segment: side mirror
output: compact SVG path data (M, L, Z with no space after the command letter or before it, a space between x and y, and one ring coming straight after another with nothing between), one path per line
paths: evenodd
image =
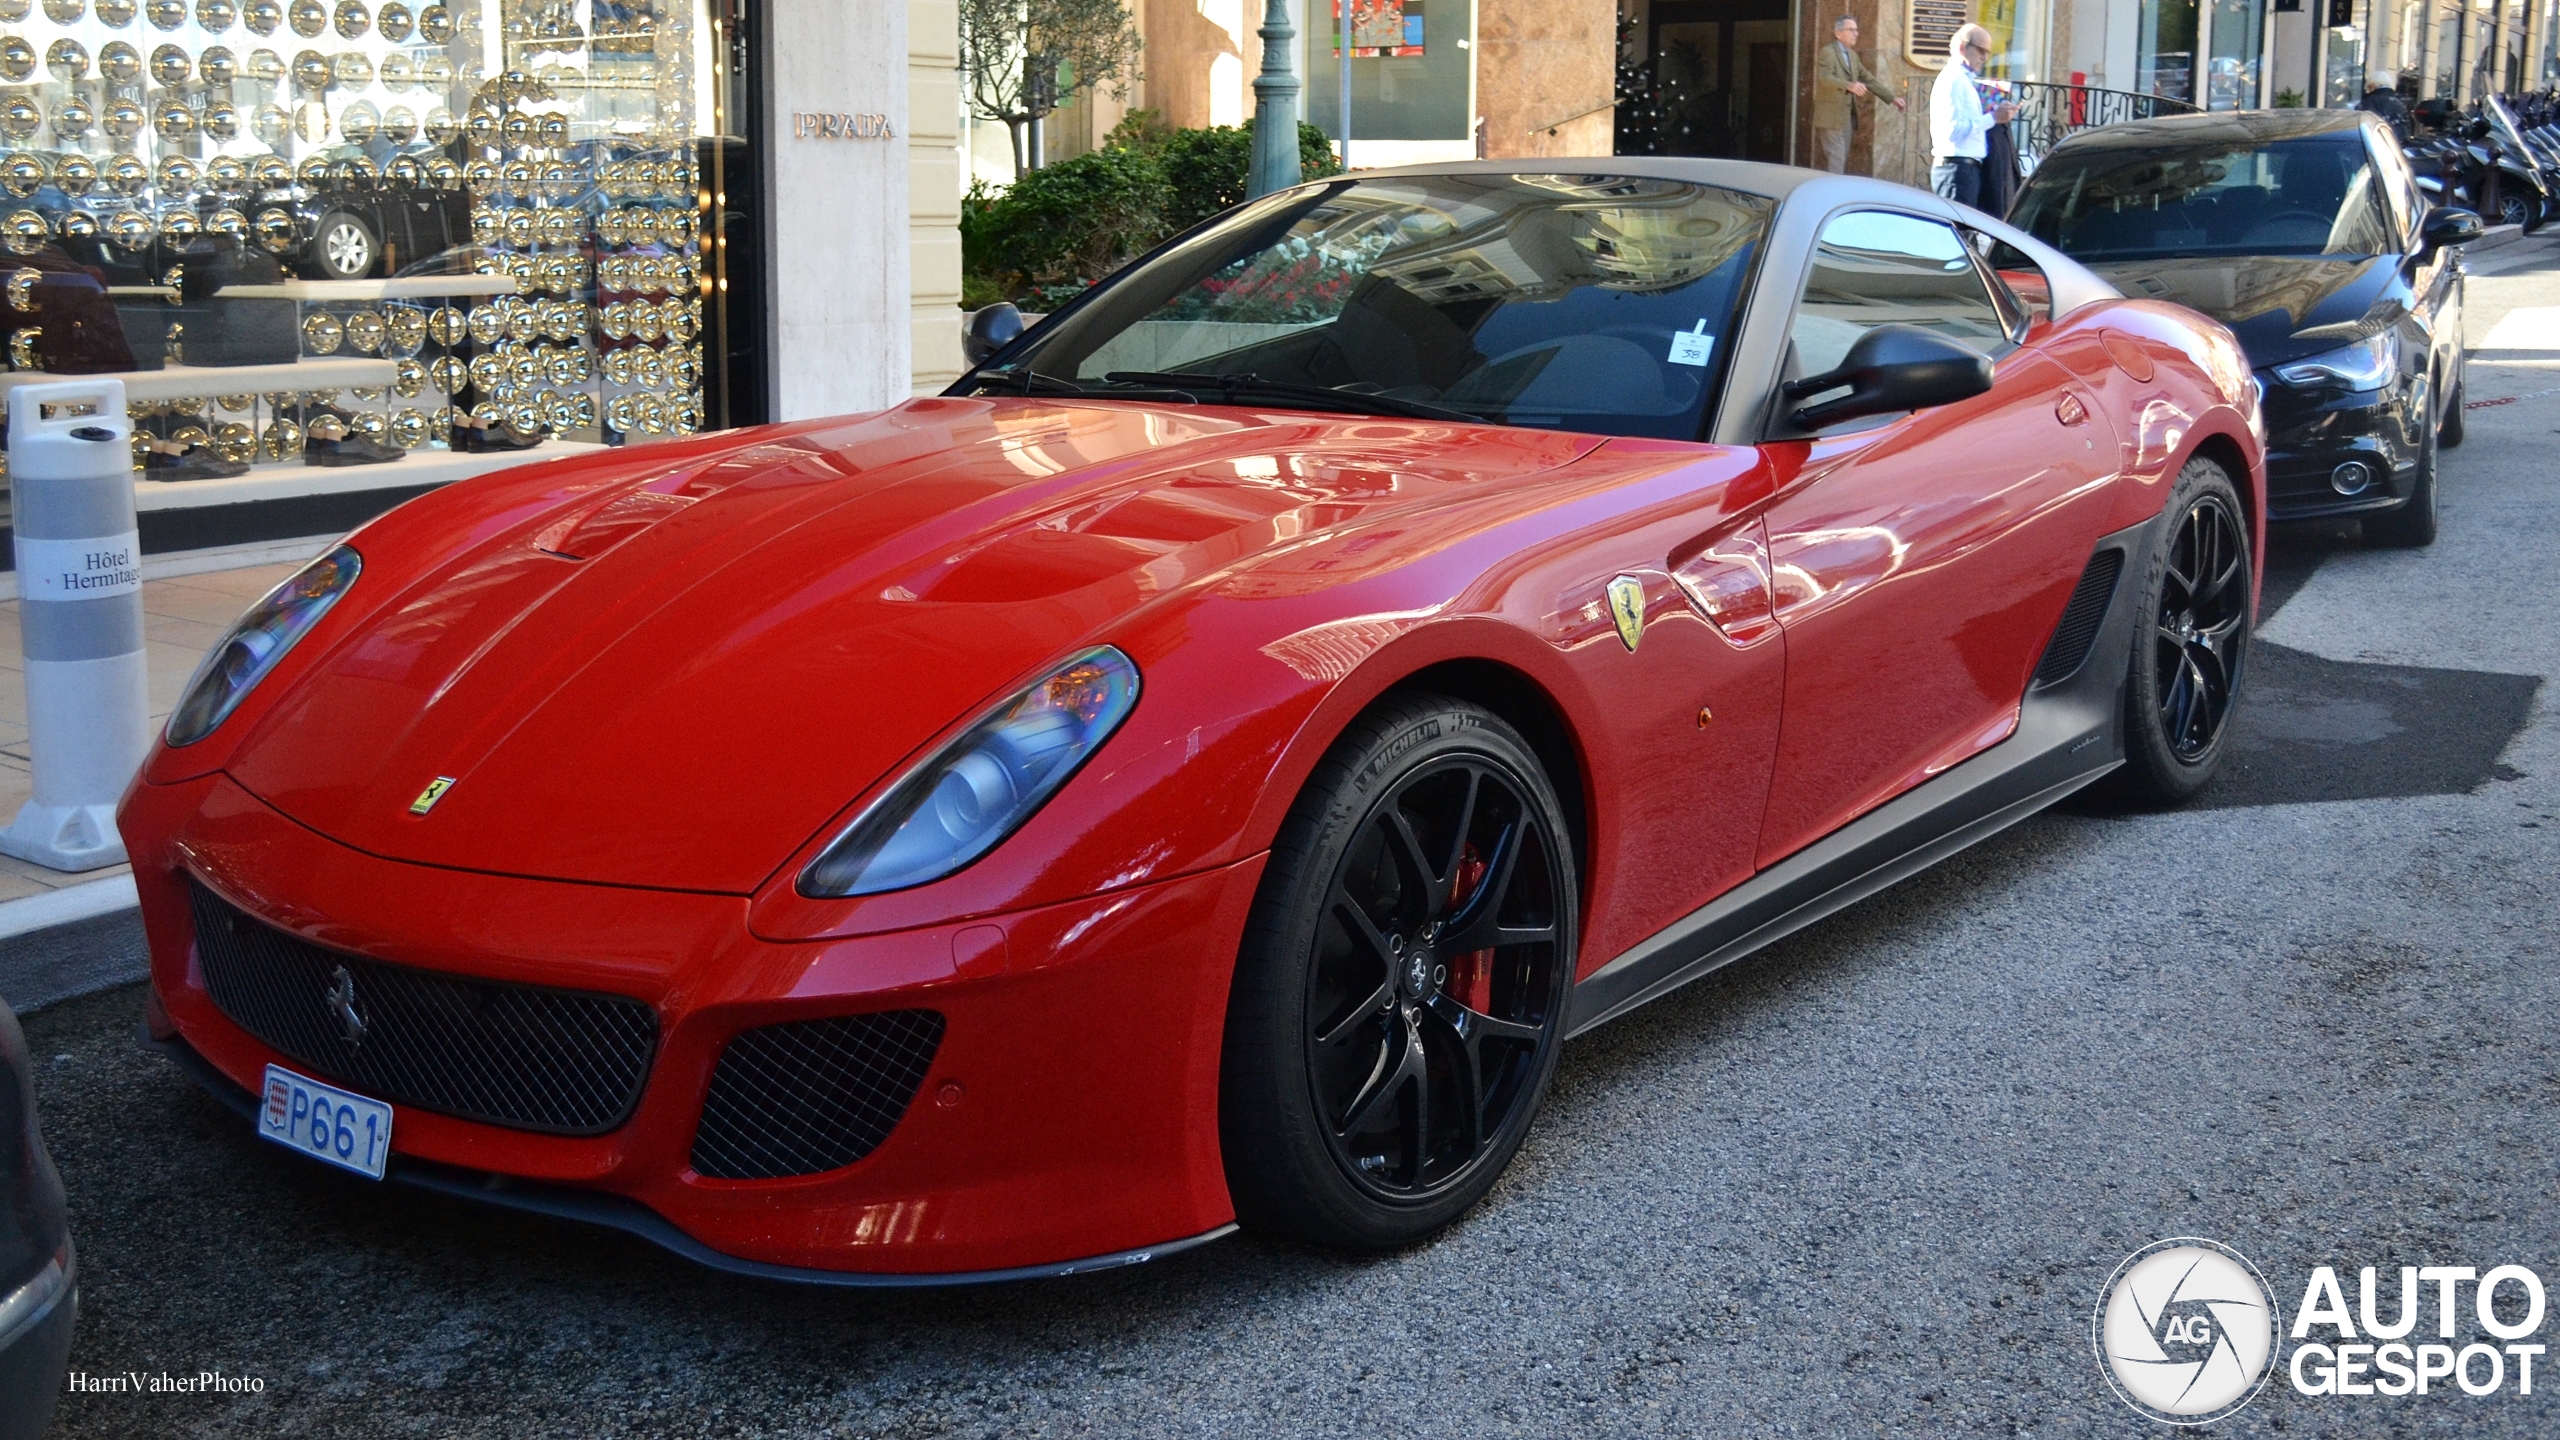
M2429 211L2420 225L2420 238L2423 245L2431 250L2468 244L2479 239L2484 229L2480 216L2471 210L2457 206L2439 205Z
M1987 393L1995 383L1992 363L1986 356L1941 334L1907 325L1884 325L1868 331L1851 346L1839 369L1787 383L1781 393L1790 402L1846 386L1847 395L1796 409L1789 418L1794 427L1810 432L1852 418L1928 408Z
M1012 303L999 302L974 312L968 319L963 338L964 355L972 366L983 364L1021 334L1025 328L1021 314Z

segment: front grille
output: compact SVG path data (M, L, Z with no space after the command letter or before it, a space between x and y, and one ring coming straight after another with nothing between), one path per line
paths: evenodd
M820 1173L852 1164L874 1151L898 1124L935 1058L946 1022L938 1011L908 1010L770 1025L742 1032L726 1045L708 1091L691 1154L695 1171L714 1179L766 1179Z
M513 1128L567 1135L603 1134L626 1120L639 1099L653 1056L659 1026L650 1005L628 997L509 984L411 968L326 949L266 925L196 883L192 897L198 957L211 999L226 1017L316 1075L378 1099ZM341 1000L361 1019L360 1039L350 1040Z
M2067 678L2076 672L2089 654L2116 587L2124 556L2120 550L2109 549L2096 552L2069 600L2061 620L2034 675L2034 684L2050 684Z

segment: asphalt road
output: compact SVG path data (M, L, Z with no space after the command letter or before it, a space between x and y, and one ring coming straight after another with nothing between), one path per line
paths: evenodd
M2560 1265L2557 1139L2560 731L2543 677L2560 673L2558 395L2471 410L2469 445L2445 456L2444 538L2423 554L2363 550L2350 526L2282 536L2241 763L2224 790L2188 812L2127 818L2082 810L2045 816L1571 1047L1528 1151L1486 1203L1439 1241L1390 1259L1356 1260L1240 1237L1136 1271L993 1290L880 1297L732 1282L623 1240L342 1179L266 1144L133 1042L134 990L60 1006L31 1019L48 1134L71 1191L85 1272L75 1370L256 1377L257 1394L68 1395L61 1436L1118 1435L2144 1435L2160 1433L2114 1398L2091 1353L2091 1308L2122 1257L2163 1236L2212 1236L2254 1260L2290 1320L2312 1268L2407 1265ZM2560 1431L2560 1374L2525 1395L2300 1396L2280 1376L2220 1434L2546 1436ZM2511 305L2560 305L2560 242L2533 240L2472 282L2472 340ZM2558 351L2473 365L2474 401L2560 387Z

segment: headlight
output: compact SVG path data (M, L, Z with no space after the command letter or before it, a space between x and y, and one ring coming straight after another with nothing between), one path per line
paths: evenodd
M165 729L166 742L173 747L192 744L210 734L355 582L362 564L355 549L341 545L294 574L258 601L208 654L191 677Z
M2398 368L2398 342L2396 330L2385 330L2370 339L2276 368L2277 376L2289 384L2306 388L2337 384L2356 391L2380 389L2394 377Z
M1125 655L1107 645L1079 654L976 724L876 801L802 873L797 889L811 898L842 898L912 887L953 873L982 856L1027 820L1111 734L1133 708L1139 686L1138 673Z

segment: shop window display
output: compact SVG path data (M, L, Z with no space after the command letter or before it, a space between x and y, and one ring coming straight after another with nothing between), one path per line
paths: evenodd
M524 449L546 440L623 444L704 428L705 342L729 297L710 213L721 183L730 53L716 0L0 0L0 264L12 371L51 374L137 371L138 462L207 475L260 460L379 464L413 450Z

